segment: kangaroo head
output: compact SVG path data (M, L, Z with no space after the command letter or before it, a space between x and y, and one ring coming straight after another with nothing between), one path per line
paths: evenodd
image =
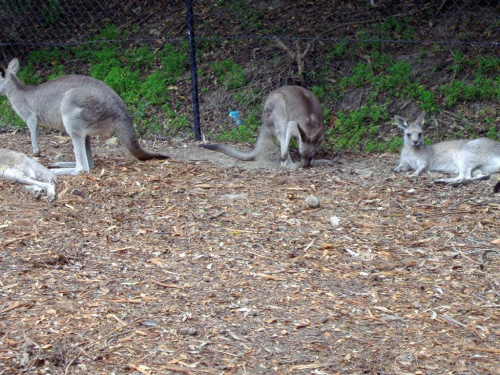
M319 150L323 142L324 138L324 132L323 127L319 128L316 133L311 136L308 136L302 127L299 125L297 125L300 137L299 146L299 152L301 156L301 165L304 169L310 167L312 160L315 155Z
M394 117L399 128L401 128L404 132L404 145L418 147L424 144L423 130L423 126L425 115L425 111L423 111L417 119L412 124L408 124L405 118L397 115Z
M6 90L5 85L7 81L9 78L9 74L11 74L16 75L19 69L19 62L17 58L15 58L9 63L7 68L1 67L0 68L0 95L4 95Z

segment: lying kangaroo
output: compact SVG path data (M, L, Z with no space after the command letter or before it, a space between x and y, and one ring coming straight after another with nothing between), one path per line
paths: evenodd
M56 175L50 170L22 153L3 148L0 148L0 176L9 181L18 182L27 185L26 189L30 190L36 199L40 198L44 191L47 195L48 201L53 202L56 198Z
M298 86L284 86L271 92L264 105L262 116L262 127L254 148L249 151L243 151L224 144L203 144L202 147L224 153L237 159L246 161L254 160L264 152L269 141L275 136L280 144L280 157L282 166L294 166L289 154L289 146L292 136L299 139L299 152L301 156L301 165L304 169L310 166L313 158L320 148L324 138L323 112L320 103L311 91Z
M88 76L72 75L64 76L41 84L37 86L25 86L16 75L19 68L18 59L13 59L6 69L0 67L0 95L5 95L8 99L16 113L27 123L31 134L31 139L34 155L40 155L37 141L38 123L61 131L65 131L70 135L74 148L76 163L69 163L61 162L54 165L64 168L53 171L57 174L77 174L83 171L89 171L94 165L91 151L90 136L97 135L109 137L116 131L120 139L130 153L140 160L159 159L165 159L169 156L149 152L142 149L137 140L131 117L122 100L112 89L103 82Z
M401 152L400 163L393 171L397 172L415 170L414 175L418 176L424 171L434 171L459 174L457 177L436 180L435 183L459 184L466 183L472 180L479 180L488 179L491 173L500 172L500 143L490 139L484 138L472 140L463 140L447 141L425 146L422 127L424 122L425 112L423 112L416 121L409 125L403 117L395 116L397 124L404 132L404 146Z

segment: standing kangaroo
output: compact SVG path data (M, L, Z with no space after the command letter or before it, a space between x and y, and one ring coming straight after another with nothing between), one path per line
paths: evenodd
M64 167L53 171L57 174L70 174L75 175L93 168L94 164L91 151L90 136L97 135L109 138L115 131L124 145L131 154L140 160L159 159L165 159L169 156L156 153L151 153L141 148L136 136L131 117L122 100L111 88L101 81L87 76L73 75L63 76L36 86L25 86L19 79L16 74L19 68L18 59L13 59L6 69L0 67L0 95L5 95L15 111L28 125L31 135L32 148L35 155L40 155L37 141L38 129L38 124L45 125L54 129L67 132L71 138L74 148L76 163L59 162L55 166Z
M400 162L393 172L415 170L414 175L418 176L424 171L435 171L453 174L459 174L455 177L436 180L435 183L444 183L457 185L471 181L488 179L491 173L500 172L500 143L487 138L483 138L472 140L464 140L446 141L431 145L425 145L422 129L426 112L422 112L416 121L409 125L403 117L395 116L397 124L404 132L404 146L401 152Z
M299 153L301 157L301 165L304 169L310 166L313 158L320 148L324 138L324 132L323 113L320 103L311 91L298 86L284 86L271 92L264 105L262 116L263 124L254 148L248 152L223 144L203 144L202 147L224 153L237 159L245 161L254 160L264 152L269 141L275 136L280 144L280 158L282 166L289 167L293 165L289 152L289 145L292 137L298 138L299 144Z
M46 192L49 203L56 199L56 175L50 170L22 153L3 148L0 148L0 176L7 180L27 184L26 189L30 190L37 199L41 197L42 192Z

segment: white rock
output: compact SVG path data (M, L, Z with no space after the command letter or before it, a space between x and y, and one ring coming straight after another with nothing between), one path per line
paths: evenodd
M331 218L330 216L330 221L332 225L332 226L336 228L340 226L340 219L336 216L332 216Z
M311 194L305 200L306 205L310 208L316 208L320 207L320 203L319 199L315 196Z

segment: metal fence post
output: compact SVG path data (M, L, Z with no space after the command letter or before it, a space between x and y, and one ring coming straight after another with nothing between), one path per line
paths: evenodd
M191 92L192 90L193 112L195 139L200 140L202 139L201 135L200 122L199 110L197 73L196 56L195 40L194 29L194 21L192 1L190 0L186 0L188 33L189 41L190 61L191 77L192 85Z

